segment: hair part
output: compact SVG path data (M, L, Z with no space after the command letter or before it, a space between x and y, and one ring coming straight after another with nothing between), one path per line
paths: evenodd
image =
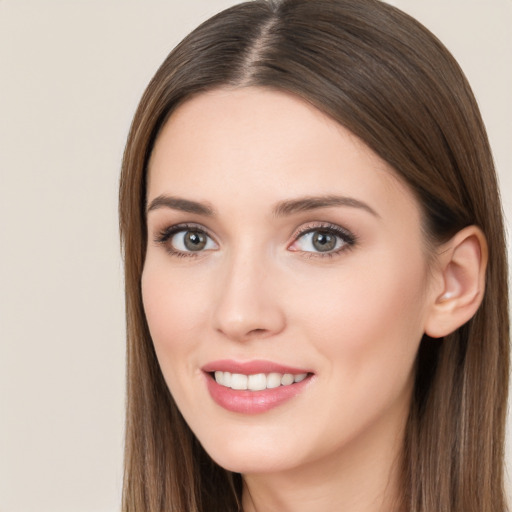
M428 30L398 9L376 0L256 0L231 7L202 24L172 51L148 86L135 115L124 154L120 191L120 225L125 264L127 331L127 415L123 512L240 510L242 479L216 465L200 446L178 410L160 371L144 314L140 283L147 242L145 211L147 166L158 132L179 105L200 93L220 87L266 87L297 95L349 129L385 161L410 188L421 206L426 237L433 248L464 227L475 223L487 237L490 256L487 271L487 287L480 310L468 323L442 340L423 339L417 358L416 382L403 449L403 510L419 512L494 512L506 510L503 486L503 453L508 382L508 315L507 268L502 215L494 167L485 128L471 89L454 58Z

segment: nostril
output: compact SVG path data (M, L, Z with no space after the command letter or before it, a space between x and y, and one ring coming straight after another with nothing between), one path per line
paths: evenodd
M265 333L266 331L265 329L257 328L252 330L247 334L251 335L252 334L257 335Z

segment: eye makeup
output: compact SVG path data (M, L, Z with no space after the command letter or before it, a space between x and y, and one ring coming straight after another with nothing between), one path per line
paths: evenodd
M287 246L287 250L303 254L311 258L333 257L354 247L357 242L357 238L353 233L338 225L326 222L311 222L298 228L292 236L292 242ZM171 256L182 257L198 257L209 251L218 249L218 245L213 238L203 226L192 223L182 223L166 227L158 232L154 239L155 243L164 247Z
M154 240L157 245L162 245L171 256L182 257L196 257L208 250L214 250L218 248L217 244L204 228L200 225L187 223L182 223L170 226L158 232ZM177 243L174 241L175 237L183 232L184 239ZM176 246L181 245L181 247Z
M338 225L326 222L313 222L302 226L296 231L292 237L294 241L288 248L288 250L304 253L309 257L334 257L354 247L357 242L357 237L350 231ZM306 250L302 244L304 242L312 247L314 250Z

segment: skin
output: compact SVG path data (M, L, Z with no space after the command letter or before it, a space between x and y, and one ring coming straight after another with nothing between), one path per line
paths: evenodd
M392 170L356 137L325 115L291 94L256 88L215 90L198 96L180 106L161 131L150 159L147 197L149 206L159 196L167 195L207 204L216 214L189 213L162 205L148 211L148 249L142 280L144 307L161 369L172 394L185 419L210 456L223 467L244 474L244 511L333 511L356 512L392 510L399 493L400 452L413 383L415 357L436 296L438 279L430 264L422 235L420 209L411 192ZM309 370L314 375L302 393L265 413L249 415L227 411L213 401L206 387L202 365L222 358L243 361L262 359ZM330 196L334 194L358 200L368 207L349 204L310 209L279 216L272 213L276 203L308 196ZM179 248L179 236L160 242L162 230L181 223L197 225L210 235L204 251L171 253ZM297 230L324 227L326 223L342 227L353 235L353 244L336 239L341 251L323 254Z

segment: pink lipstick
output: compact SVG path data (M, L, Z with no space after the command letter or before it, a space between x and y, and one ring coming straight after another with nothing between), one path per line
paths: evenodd
M265 412L282 404L302 392L311 382L313 375L308 369L292 367L262 360L255 360L247 362L239 362L231 360L219 360L207 364L202 369L205 374L207 387L213 400L222 407L232 412L248 414L255 414Z

